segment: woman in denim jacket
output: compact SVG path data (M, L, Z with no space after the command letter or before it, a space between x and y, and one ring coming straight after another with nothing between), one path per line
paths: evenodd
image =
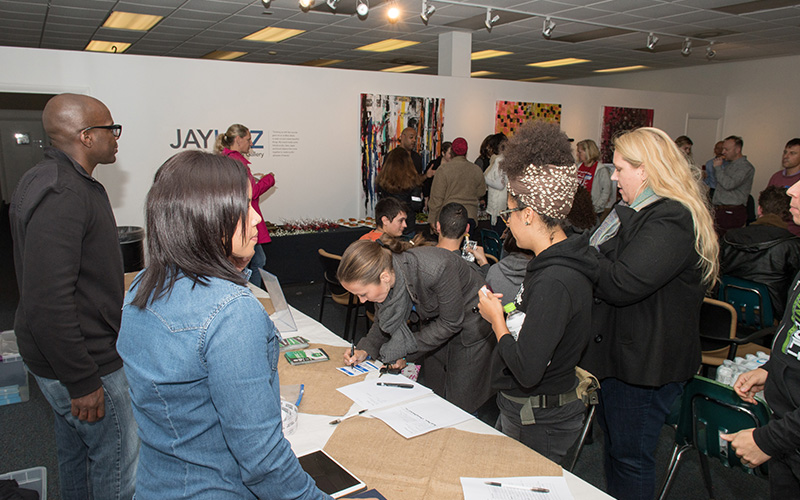
M123 358L142 444L136 482L137 500L178 498L209 499L267 498L272 499L329 499L302 469L282 431L278 371L278 332L259 302L248 289L242 269L253 254L257 238L256 225L261 219L250 204L251 191L245 166L230 158L189 150L171 157L158 171L146 202L149 265L137 278L126 298L117 348Z

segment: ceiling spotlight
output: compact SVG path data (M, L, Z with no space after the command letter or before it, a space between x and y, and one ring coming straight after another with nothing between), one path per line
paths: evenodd
M306 12L314 6L315 0L299 0L299 5L300 9Z
M556 26L556 24L552 21L550 17L547 17L543 23L542 33L545 38L549 39L551 36Z
M422 0L422 10L420 16L423 22L427 25L430 17L434 13L436 9L434 5L430 5L427 0Z
M492 10L491 8L487 8L485 23L484 23L487 29L487 30L491 32L493 25L500 19L500 15L496 15L492 16Z
M337 4L341 1L339 0L327 0L326 2L329 8L333 10L336 10L337 6Z
M713 47L714 43L712 40L706 48L706 56L708 59L712 59L716 56L716 52Z
M387 16L390 23L396 23L400 16L400 10L397 6L396 3L392 2L389 7L387 12Z
M688 56L691 54L692 50L692 43L691 39L687 37L684 41L682 45L681 54L684 56Z
M272 0L261 0L262 4L265 9L270 7L270 4Z
M656 36L652 32L648 34L647 41L646 45L649 50L653 50L655 46L658 42L659 40L660 39Z
M369 11L369 5L367 1L368 0L358 0L356 8L356 12L358 16L364 18L362 17L368 16L367 15Z

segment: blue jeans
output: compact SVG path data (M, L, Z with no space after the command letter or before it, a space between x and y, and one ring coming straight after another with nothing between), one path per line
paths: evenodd
M254 248L255 252L247 267L252 271L249 281L257 287L262 288L262 278L259 271L266 263L266 256L261 244L256 244Z
M123 368L101 378L105 394L105 418L91 424L71 415L71 399L65 386L57 380L34 376L42 392L55 412L55 435L58 452L61 498L67 500L112 500L133 498L139 449L139 439L137 435L137 426L133 416L127 380Z
M634 386L613 378L606 378L601 381L601 388L599 392L598 421L605 435L605 470L608 493L619 500L652 500L655 492L655 451L662 428L675 400L682 392L684 383L674 382L658 387Z

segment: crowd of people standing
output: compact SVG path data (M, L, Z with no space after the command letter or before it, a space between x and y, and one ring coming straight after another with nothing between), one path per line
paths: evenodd
M754 168L742 153L743 139L733 135L722 141L720 154L701 167L694 164L689 137L673 138L651 126L622 133L614 140L613 167L600 163L596 144L589 139L573 144L557 123L528 122L511 137L491 134L481 147L482 167L467 160L468 142L460 137L442 146L441 157L424 169L416 149L416 130L403 129L399 147L389 153L380 173L376 231L347 247L337 272L340 283L359 300L376 304L371 330L342 359L352 365L371 357L398 369L410 362L421 364L420 380L444 398L478 417L495 407L497 428L556 462L562 460L583 426L585 407L578 390L581 366L600 380L598 422L603 432L607 492L619 499L650 499L655 491L655 448L663 422L686 383L700 368L699 314L703 299L720 275L720 258L749 247L744 231ZM274 174L254 175L249 169L250 130L237 123L218 136L215 154L189 150L171 157L158 169L145 203L148 261L123 300L122 267L112 210L104 187L91 176L97 165L114 163L122 130L103 103L86 95L62 94L49 100L42 118L52 144L42 161L22 178L12 200L10 216L21 301L14 322L22 357L54 411L63 498L142 498L328 498L301 468L282 432L277 366L280 335L246 284L259 282L268 236L258 198L275 184ZM746 401L763 389L776 415L766 427L724 436L747 466L770 462L772 496L790 497L800 484L797 392L800 352L800 280L783 278L774 288L783 310L770 362L740 377L734 389ZM780 241L787 264L776 273L796 272L797 245L788 218L800 224L800 139L792 139L784 149L783 166L759 201L759 237ZM505 232L510 255L491 267L480 247L465 250L475 262L464 260L459 242L477 227L483 202L493 228ZM415 213L426 210L437 241L416 234ZM722 259L724 273L742 259ZM503 285L503 292L489 288L490 277Z

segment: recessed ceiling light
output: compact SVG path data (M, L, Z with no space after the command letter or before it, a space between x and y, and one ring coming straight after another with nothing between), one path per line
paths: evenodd
M340 59L313 59L315 60L310 60L300 64L302 65L320 67L328 66L339 63L345 61Z
M473 77L479 77L497 74L496 72L495 72L483 70L481 71L476 71L471 73L470 76Z
M632 66L629 66L596 70L593 72L600 73L608 73L621 72L637 70L642 69L646 69L649 67L642 65L636 65Z
M207 59L226 60L231 60L236 59L243 56L247 54L247 52L235 51L217 51L213 51L205 55L201 58Z
M471 55L471 60L478 60L514 54L513 52L494 50L482 50L484 51L473 52Z
M421 42L395 39L388 39L382 41L356 48L358 50L376 52L386 52L400 49L415 45Z
M101 27L109 28L142 31L148 31L161 20L164 16L139 14L119 11L114 11L109 16Z
M117 53L122 53L130 47L131 43L103 41L93 40L86 46L85 50L90 51L104 52Z
M403 66L398 66L381 70L383 72L389 72L402 73L415 71L428 68L427 66L407 65L401 65Z
M549 68L570 65L591 62L591 61L586 59L572 58L563 58L559 59L553 60L527 64L527 66L542 68Z
M552 80L558 78L554 76L539 76L541 77L537 77L521 79L518 81L531 82L535 82Z
M268 27L253 33L243 38L243 40L266 42L279 42L298 35L304 33L305 30L272 27Z

